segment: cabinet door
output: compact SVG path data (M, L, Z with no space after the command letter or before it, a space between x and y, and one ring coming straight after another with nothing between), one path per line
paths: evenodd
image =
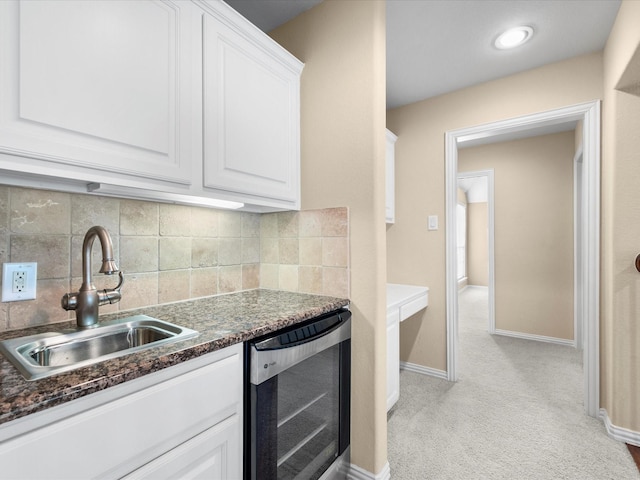
M272 199L284 206L299 208L299 79L301 67L298 61L296 69L283 62L281 57L290 55L283 51L279 57L273 54L281 47L268 45L274 42L266 37L261 45L256 38L257 34L248 35L238 30L237 26L216 16L205 14L203 28L204 162L204 187ZM249 30L255 27L248 25Z
M396 403L399 398L399 354L399 311L395 310L387 315L387 411Z
M131 0L127 1L31 0L0 2L0 59L3 66L0 76L0 152L13 157L0 156L0 168L84 180L88 173L102 172L102 182L118 176L155 179L181 185L191 182L189 147L190 95L190 39L188 2Z
M186 478L193 479L220 480L237 479L242 478L242 447L240 443L239 432L242 428L238 414L209 429L123 478L128 480L147 479L152 480Z

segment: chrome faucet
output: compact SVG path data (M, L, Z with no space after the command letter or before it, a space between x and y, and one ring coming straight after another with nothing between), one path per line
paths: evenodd
M119 270L114 260L112 242L109 234L105 228L100 226L93 226L86 233L83 244L83 281L79 292L65 294L61 301L62 308L66 310L75 310L78 328L86 328L94 326L98 323L99 305L118 303L121 298L121 288L124 282L124 275ZM100 240L103 258L100 272L109 275L119 272L119 284L113 289L106 289L98 291L92 282L91 254L93 243L96 237Z

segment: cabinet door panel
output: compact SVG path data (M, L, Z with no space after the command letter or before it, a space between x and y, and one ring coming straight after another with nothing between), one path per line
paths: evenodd
M387 315L387 411L399 400L399 360L400 351L399 344L399 311L395 310Z
M131 0L126 2L61 0L53 2L43 1L3 2L1 15L8 19L2 41L2 63L7 66L0 79L0 152L57 162L62 168L73 165L188 184L191 178L188 160L181 150L180 130L189 115L184 112L189 83L181 79L182 72L187 72L189 40L186 13L180 3Z
M293 202L299 202L299 72L295 72L284 66L258 46L212 16L205 14L204 21L203 56L204 60L204 186L208 187Z
M151 480L172 479L196 479L217 480L238 479L242 478L242 459L240 454L242 447L238 433L241 429L239 415L235 415L216 425L123 478L127 480L147 479Z

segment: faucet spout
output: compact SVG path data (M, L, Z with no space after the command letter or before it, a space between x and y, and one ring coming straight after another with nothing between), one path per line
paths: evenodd
M112 242L109 233L103 226L92 226L84 236L82 256L83 268L83 279L79 292L65 294L60 302L65 310L75 310L78 328L85 328L95 326L98 322L99 306L108 303L117 303L121 298L121 287L124 282L124 276L119 270L114 259ZM114 289L106 289L98 292L92 281L91 251L96 237L100 240L102 251L102 266L99 272L108 275L119 273L120 281Z

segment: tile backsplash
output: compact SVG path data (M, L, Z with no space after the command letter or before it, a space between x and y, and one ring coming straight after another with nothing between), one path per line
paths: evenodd
M261 214L210 209L205 208L4 186L0 186L0 262L38 262L37 299L0 304L0 331L76 318L75 313L63 311L59 303L64 293L78 290L82 281L82 245L85 233L92 225L103 225L112 237L116 260L125 275L122 300L119 304L100 306L100 312L104 313L260 287L346 297L349 293L349 231L347 208ZM99 274L101 254L98 240L93 245L93 281L97 288L109 288L117 285L118 277Z

